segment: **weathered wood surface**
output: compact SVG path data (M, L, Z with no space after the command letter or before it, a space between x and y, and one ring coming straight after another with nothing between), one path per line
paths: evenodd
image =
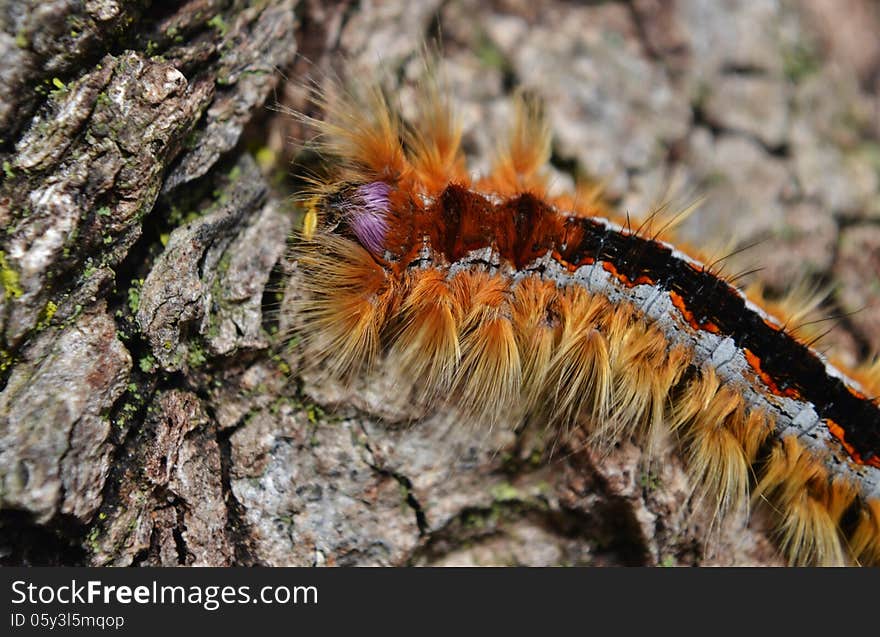
M285 0L158 2L0 0L0 503L0 560L7 564L692 564L780 563L758 515L747 528L738 519L712 530L671 447L650 465L630 442L599 458L575 439L556 446L538 432L480 431L436 413L418 421L382 382L348 390L301 375L295 355L278 348L278 308L282 295L296 295L296 268L284 257L293 223L288 162L304 131L269 107L281 102L303 107L296 83L312 68L384 78L406 111L423 40L440 35L445 46L441 64L462 111L467 150L485 168L507 118L510 92L520 83L543 97L554 127L554 172L562 185L585 173L607 180L609 197L636 215L648 209L673 182L683 202L696 192L709 198L683 231L691 241L766 238L730 268L764 264L761 280L777 290L801 272L837 285L836 307L844 312L866 305L830 341L850 361L880 346L880 292L872 286L880 269L877 88L880 53L871 49L877 16L869 3L847 2L865 14L841 36L827 2L610 2L598 4L454 1L358 3ZM851 46L861 32L865 47Z

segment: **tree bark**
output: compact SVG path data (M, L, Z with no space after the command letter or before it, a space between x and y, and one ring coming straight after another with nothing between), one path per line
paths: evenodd
M607 198L634 213L647 209L676 179L711 198L701 219L683 230L692 242L729 233L733 220L747 237L771 235L754 260L774 266L761 279L775 289L804 267L843 286L837 308L869 303L873 292L846 274L853 268L875 268L877 235L876 92L870 59L851 74L835 66L834 32L809 21L813 5L699 10L693 2L548 3L545 12L519 2L322 3L302 0L153 2L0 0L0 361L0 561L5 564L121 565L566 564L781 564L759 511L747 526L742 515L714 526L708 509L695 500L673 442L650 460L628 440L600 456L575 435L562 441L502 427L483 433L440 412L417 417L380 378L353 388L311 378L279 336L288 327L277 309L297 293L296 266L287 256L295 217L287 166L304 132L271 108L280 102L303 108L298 83L312 67L382 77L405 111L422 41L440 35L451 91L461 101L467 149L484 168L496 144L511 91L521 83L546 100L554 132L553 173L562 184L586 174L607 179ZM877 344L877 311L852 319L834 343L850 358ZM726 35L739 28L752 39L745 48ZM836 85L838 102L822 91Z
M289 0L259 3L195 0L185 3L58 2L2 3L0 125L4 174L0 194L2 285L0 360L3 388L0 398L0 477L5 560L9 563L231 563L234 553L216 422L208 416L202 394L214 370L241 365L238 358L266 350L269 341L261 323L261 297L291 224L241 140L245 127L265 112L267 100L296 55L296 2Z

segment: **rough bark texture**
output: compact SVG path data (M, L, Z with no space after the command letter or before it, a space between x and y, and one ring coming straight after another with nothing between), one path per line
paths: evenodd
M288 164L304 131L269 107L279 102L304 108L297 84L311 71L376 76L411 110L412 85L422 72L419 51L424 39L442 38L441 68L460 107L473 166L485 168L510 115L510 93L520 84L544 99L554 132L553 172L561 186L587 175L606 182L608 197L637 217L667 197L677 206L703 194L707 201L682 229L686 239L699 244L763 243L730 259L730 271L763 265L756 277L777 292L798 277L835 286L828 313L856 311L826 341L849 363L880 349L880 193L878 10L871 2L644 0L592 3L453 0L359 3L294 0L154 2L0 0L0 521L0 559L5 564L188 565L270 564L779 564L760 512L715 527L688 483L672 444L651 464L626 440L607 456L595 456L577 438L561 442L503 428L483 433L438 412L418 421L382 379L354 389L318 382L299 372L296 355L278 345L278 306L297 293L296 267L284 257L294 220Z

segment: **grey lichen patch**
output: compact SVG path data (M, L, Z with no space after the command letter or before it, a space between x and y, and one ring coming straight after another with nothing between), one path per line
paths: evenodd
M515 442L514 432L504 427L489 428L476 423L461 423L451 410L439 410L416 427L383 432L377 425L367 422L363 424L372 463L375 467L393 475L404 476L408 479L413 498L419 503L426 527L430 532L443 528L465 508L487 509L511 493L510 481L501 474L505 452L510 452Z
M16 97L14 91L28 82L33 62L31 56L22 44L27 44L27 37L22 33L17 37L0 30L0 58L4 63L0 69L0 139L7 139L16 122L17 110L23 103L22 96ZM32 89L27 92L31 94L30 98L25 103L31 105L35 103L37 98Z
M33 119L29 130L16 144L17 154L15 160L16 168L29 172L48 169L55 165L73 142L76 135L91 115L100 92L105 88L113 72L113 66L102 65L102 67L84 76L68 88L53 94L54 99L47 110ZM64 84L55 78L63 88Z
M212 409L220 429L229 430L241 425L254 414L264 410L274 414L289 406L302 409L302 401L297 395L297 383L287 374L281 373L274 364L263 357L243 369L235 367L215 378L215 382L210 389L210 397Z
M62 78L88 58L93 59L109 48L122 31L130 27L149 3L144 0L120 2L113 0L90 0L86 2L75 0L25 0L17 10L9 12L9 23L0 20L0 57L4 63L0 75L0 138L11 139L40 102L40 96L34 89L35 85L56 78Z
M165 193L205 174L216 162L221 155L234 147L238 141L245 125L262 105L273 87L277 85L280 76L277 72L296 53L294 0L283 0L273 3L258 3L230 19L217 13L206 22L220 41L216 48L221 52L216 72L217 96L208 110L204 125L163 185ZM244 42L247 46L234 46L236 42Z
M0 398L0 508L26 509L43 523L58 513L71 514L86 523L100 504L100 495L109 467L111 450L108 412L126 387L132 358L116 336L115 324L101 308L82 316L61 331L44 331L23 354Z
M144 426L130 450L133 459L120 473L111 502L106 503L106 516L88 547L93 565L131 565L139 554L146 554L146 564L159 565L225 566L230 564L232 552L226 528L227 518L221 476L221 462L215 427L198 398L190 393L176 390L158 394Z
M270 344L262 327L263 314L262 299L272 269L281 257L285 248L285 239L291 228L291 216L282 212L279 202L271 201L261 208L228 248L229 259L213 287L214 301L218 309L210 319L210 325L206 332L212 351L217 354L227 354L237 348L263 349Z
M180 139L198 118L212 96L212 85L204 81L189 84L180 72L169 65L146 60L130 52L118 57L107 56L90 72L72 84L36 119L17 145L18 152L13 163L16 177L0 185L0 200L13 211L29 210L29 215L19 218L12 234L1 238L8 266L18 272L22 294L11 302L7 298L0 308L6 342L14 347L32 329L55 287L75 264L78 256L97 249L103 253L106 266L120 262L140 232L139 220L151 209L158 193L164 168L179 150Z
M243 508L259 562L274 565L402 565L419 541L419 528L415 517L407 506L402 505L401 485L392 475L374 469L363 446L356 444L358 424L348 420L334 425L313 427L306 413L284 403L277 411L264 410L249 418L231 437L232 456L231 485L234 495Z
M268 347L268 341L262 331L261 303L263 292L273 266L283 252L288 221L273 203L262 205L266 192L266 188L255 162L245 154L219 191L210 211L171 232L164 250L144 282L138 296L137 320L151 347L153 355L162 367L169 371L191 366L206 355L204 351L199 355L186 338L191 332L201 335L211 355L225 355L237 348L258 349Z

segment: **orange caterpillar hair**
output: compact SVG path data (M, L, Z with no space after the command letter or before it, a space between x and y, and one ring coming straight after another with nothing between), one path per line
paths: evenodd
M296 255L303 276L303 298L294 305L305 355L313 367L343 380L381 368L428 406L451 402L465 416L486 423L542 420L560 428L583 427L597 446L631 435L650 448L661 433L672 432L679 441L692 477L718 516L759 499L769 501L777 517L779 545L793 564L879 564L880 558L880 412L863 387L878 386L876 370L855 383L722 278L648 229L630 230L586 188L579 196L550 197L542 168L549 157L550 135L536 102L520 98L508 143L485 178L471 179L460 147L461 131L436 83L424 89L417 120L405 123L377 89L358 98L336 87L316 98L326 115L320 122L300 115L320 133L317 145L330 166L328 178L315 181L305 200L303 235Z

